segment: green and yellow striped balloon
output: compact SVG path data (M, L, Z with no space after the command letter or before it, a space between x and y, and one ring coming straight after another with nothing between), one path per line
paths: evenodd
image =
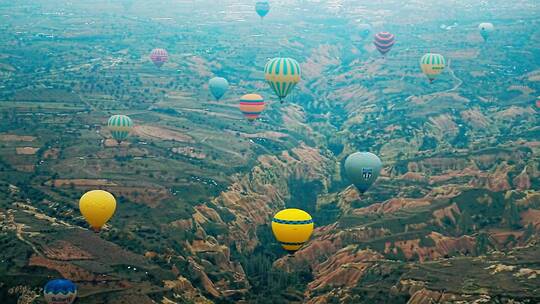
M299 63L295 60L290 58L276 58L269 60L265 66L265 78L268 83L281 101L289 94L301 79L301 71Z
M446 63L445 59L442 55L433 53L427 53L421 58L420 62L420 66L423 72L428 78L431 82L444 70Z
M131 130L133 126L133 122L128 116L124 115L114 115L109 118L108 123L108 127L111 132L113 138L120 142L124 140L128 137Z

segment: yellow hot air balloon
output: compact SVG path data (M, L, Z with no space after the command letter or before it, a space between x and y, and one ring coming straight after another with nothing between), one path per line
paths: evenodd
M113 195L107 191L99 190L94 190L87 192L80 198L79 207L81 213L86 220L95 232L99 231L106 222L111 218L115 211L116 207L116 201Z
M305 211L298 209L291 208L282 210L277 213L272 220L272 231L277 241L281 243L282 247L291 254L293 254L302 247L304 243L308 241L314 229L314 225L312 217Z

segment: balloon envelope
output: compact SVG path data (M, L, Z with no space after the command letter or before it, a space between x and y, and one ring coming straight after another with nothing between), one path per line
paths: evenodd
M133 122L128 116L124 115L114 115L109 118L108 123L108 127L111 132L112 137L119 142L123 141L128 137L130 132L133 127Z
M380 32L375 35L374 40L373 42L378 51L383 55L384 55L389 52L395 43L395 37L392 33L386 32Z
M298 250L309 240L314 228L314 223L312 217L306 212L300 209L293 209L285 209L280 211L273 217L271 227L276 240L281 243L282 247L291 254Z
M68 280L64 279L55 279L50 281L45 285L44 290L44 296L47 303L52 304L71 304L75 299L77 295L77 288L75 284Z
M107 191L99 190L93 190L88 192L87 192L80 198L79 207L80 211L83 216L93 229L97 231L111 218L115 211L116 207L116 201L113 195Z
M225 94L229 87L229 83L228 82L225 78L219 77L215 77L209 80L209 88L213 96L218 100Z
M291 58L274 58L269 60L265 66L265 79L278 97L281 100L287 96L301 79L301 71L299 63L295 60Z
M262 18L266 16L270 10L270 5L268 1L257 1L255 7L255 9L258 15Z
M357 152L348 156L345 162L345 171L347 176L360 192L363 193L368 190L378 177L382 168L382 163L378 156L369 152Z
M168 53L165 49L159 48L155 48L157 49L153 49L150 55L150 57L151 61L158 67L162 67L161 66L168 61Z
M486 40L488 39L491 33L494 29L494 27L492 23L483 23L479 24L478 28L483 39Z
M446 63L445 59L442 55L433 53L428 53L423 55L420 61L420 66L422 71L428 78L431 82L444 70Z
M240 104L239 106L240 110L243 114L248 120L253 121L258 118L265 107L265 103L264 99L261 95L255 94L247 94L242 96L240 100Z

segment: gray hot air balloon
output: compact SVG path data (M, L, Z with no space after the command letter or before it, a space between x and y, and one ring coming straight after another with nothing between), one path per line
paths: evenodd
M494 29L494 27L492 23L484 22L486 23L483 23L479 24L478 28L482 37L483 37L484 41L487 41L491 33Z
M225 94L228 89L229 85L228 81L224 78L220 77L215 77L209 80L209 88L213 96L218 100Z
M378 156L369 152L357 152L348 156L345 162L345 171L347 176L360 192L363 193L368 190L378 177L382 168L382 163Z

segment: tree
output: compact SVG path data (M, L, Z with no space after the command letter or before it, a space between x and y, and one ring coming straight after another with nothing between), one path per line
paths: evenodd
M470 214L467 210L464 210L458 220L457 226L458 230L461 234L468 234L472 232L473 228L473 223L474 225L472 218Z
M520 215L518 209L514 201L510 201L506 204L505 209L503 215L503 222L507 227L516 229L521 228L520 221Z
M478 255L486 253L488 249L489 245L489 238L487 234L485 233L480 233L477 238L476 241L476 254Z
M535 231L534 227L532 223L529 223L527 226L524 234L523 237L524 240L529 240L530 237L534 235Z

